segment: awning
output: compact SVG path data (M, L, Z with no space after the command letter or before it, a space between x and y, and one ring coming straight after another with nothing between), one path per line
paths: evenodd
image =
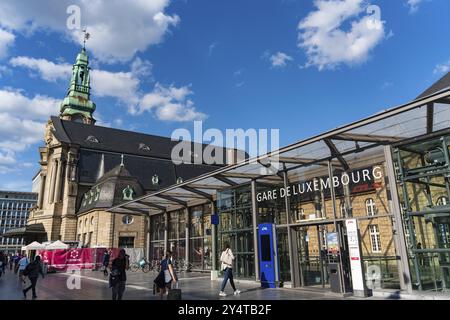
M27 250L42 250L46 249L46 246L36 241L35 241L30 244L24 247L26 251Z
M56 241L50 244L45 246L45 250L53 250L64 249L68 249L69 247L70 246L64 243L59 240Z
M0 234L0 237L6 237L10 238L15 237L23 237L27 235L45 235L47 234L43 225L44 224L38 223L40 224L35 224L27 225L24 227L12 229L10 229L6 231L2 234Z
M253 181L269 186L276 186L283 185L284 179L283 172L287 173L287 181L290 183L304 180L311 171L324 171L329 165L338 170L348 171L358 160L362 152L367 157L378 154L383 151L384 146L422 136L434 134L450 134L450 88L390 109L385 110L367 118L329 131L295 143L285 147L251 159L247 159L186 181L140 197L111 208L107 211L122 213L137 213L151 215L158 214L186 207L190 203L201 201L213 201L217 191Z

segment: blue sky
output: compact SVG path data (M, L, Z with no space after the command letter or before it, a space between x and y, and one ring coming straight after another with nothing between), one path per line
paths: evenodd
M90 2L86 0L50 0L41 2L4 0L0 5L0 120L4 124L0 129L0 189L31 190L31 179L38 169L38 147L43 145L43 128L49 115L58 115L60 101L64 98L70 77L70 67L80 49L80 32L67 29L67 6L75 4L81 9L81 23L92 34L87 46L93 72L93 100L97 105L96 117L102 125L166 136L178 128L193 129L193 120L203 120L204 128L280 129L280 146L286 145L411 100L450 70L449 0L323 0L319 1L295 0L246 1L176 0L128 1L126 12L120 0ZM367 19L371 18L374 11L367 12L368 5L378 5L381 21L372 28L367 28Z

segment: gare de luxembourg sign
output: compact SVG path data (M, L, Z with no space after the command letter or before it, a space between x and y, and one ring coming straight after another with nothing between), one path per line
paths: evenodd
M300 196L306 200L311 200L314 194L314 193L324 191L325 196L329 196L331 192L330 187L334 188L337 196L342 195L343 193L343 187L349 186L351 194L375 189L379 185L374 181L383 178L383 170L381 166L374 166L374 167L356 170L351 172L345 172L340 175L334 175L330 183L330 177L317 177L310 180L297 183L289 186L257 193L257 202L276 200L282 198L294 196Z

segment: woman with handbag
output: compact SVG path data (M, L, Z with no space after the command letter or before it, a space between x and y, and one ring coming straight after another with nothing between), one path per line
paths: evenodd
M236 289L233 278L233 273L232 269L233 265L233 262L235 258L233 254L229 244L227 242L225 245L225 249L222 253L220 259L221 263L221 269L224 273L224 279L222 283L220 294L218 295L224 297L228 295L224 292L226 284L227 284L228 280L230 280L230 285L231 285L234 292L234 295L238 295L242 292L241 291Z
M164 258L161 262L160 267L160 272L157 277L154 281L155 285L159 288L160 298L162 300L164 295L171 287L172 282L177 283L177 278L175 274L173 263L173 259L171 257L172 253L168 250Z

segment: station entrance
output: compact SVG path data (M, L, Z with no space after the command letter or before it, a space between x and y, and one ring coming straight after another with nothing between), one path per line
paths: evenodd
M292 232L295 239L296 252L295 263L298 263L298 268L294 269L298 276L296 285L302 287L311 287L328 289L334 291L339 291L344 292L349 288L350 282L349 264L347 253L348 251L345 238L343 235L343 229L341 225L337 223L338 232L333 232L334 228L333 224L312 224L293 227Z

